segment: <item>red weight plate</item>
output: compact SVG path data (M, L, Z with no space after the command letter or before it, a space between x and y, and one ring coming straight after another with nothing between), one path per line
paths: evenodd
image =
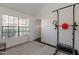
M65 30L69 28L69 25L67 23L63 23L62 25L62 29L66 29Z

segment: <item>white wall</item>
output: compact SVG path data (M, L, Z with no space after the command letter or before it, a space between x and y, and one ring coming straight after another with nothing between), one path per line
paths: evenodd
M49 44L56 45L57 38L55 37L57 36L56 31L54 28L54 24L53 26L52 21L57 19L56 16L57 18L56 13L51 13L53 10L66 6L71 4L61 4L63 3L59 4L54 4L50 3L52 4L46 4L44 8L42 10L37 16L39 18L41 18L42 22L41 28L42 26L41 31L41 33L42 41ZM72 46L72 27L71 27L67 30L62 30L64 29L60 28L60 42L67 44ZM73 19L72 14L72 7L68 8L70 9L65 9L61 11L60 12L60 24L63 24L61 23L66 22L71 25L72 23L72 17ZM79 32L78 34L79 30L79 26L78 26L76 32L76 37L75 41L76 39L75 44L75 48L78 49L79 52L79 38L78 40L79 36ZM79 19L78 21L79 16L78 18L79 14L79 6L77 6L76 9L76 17L75 17L78 25L79 25Z
M34 19L36 20L31 20L29 25L30 31L30 36L29 34L30 40L31 41L41 37L41 20L40 20Z
M15 45L23 43L29 41L31 41L37 38L36 37L35 35L37 35L37 33L35 33L35 28L36 26L34 22L35 22L34 19L35 21L34 17L26 14L24 14L14 10L2 7L0 7L0 43L2 41L1 36L1 27L2 23L1 25L2 21L1 22L2 18L2 15L6 14L5 15L15 16L27 19L29 19L29 25L30 29L29 27L30 30L29 39L27 35L19 37L7 39L3 41L6 41L7 46L8 47L6 48L11 47Z

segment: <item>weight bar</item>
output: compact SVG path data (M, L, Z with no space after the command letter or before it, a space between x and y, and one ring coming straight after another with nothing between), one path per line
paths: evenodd
M57 25L57 24L56 20L52 22L55 26L56 28L55 29L59 26L60 26L64 29L68 29L69 27L70 26L74 27L75 30L77 29L75 27L79 25L76 24L76 22L72 25L68 25L67 23L63 23L62 25Z

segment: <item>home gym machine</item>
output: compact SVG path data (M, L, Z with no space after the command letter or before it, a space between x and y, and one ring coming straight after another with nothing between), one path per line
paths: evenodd
M70 5L56 10L52 11L52 13L56 12L57 14L57 21L54 21L53 24L55 25L55 29L57 29L57 42L56 49L54 55L56 55L58 51L71 55L78 55L78 50L75 49L75 34L76 26L79 26L76 24L75 17L75 6L79 4L79 3L75 3L77 4ZM68 25L67 23L63 23L62 25L59 25L59 10L61 10L72 6L73 8L73 25ZM63 30L64 28L65 30L68 29L69 26L72 26L73 30L72 36L73 34L72 42L72 46L65 44L59 42L59 27L61 26Z

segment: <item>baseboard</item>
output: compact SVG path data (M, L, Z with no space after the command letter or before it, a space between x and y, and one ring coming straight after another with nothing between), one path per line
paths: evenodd
M56 46L46 43L41 41L41 37L38 38L34 40L36 41L46 45L56 48Z
M49 46L56 48L56 46L54 45L49 44L44 42L35 40L36 41Z
M41 43L55 48L57 47L54 45L49 44L44 42L39 42Z

